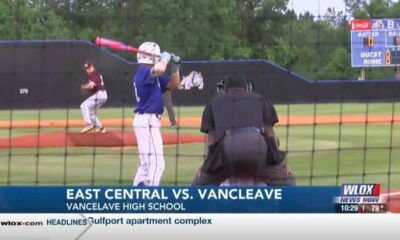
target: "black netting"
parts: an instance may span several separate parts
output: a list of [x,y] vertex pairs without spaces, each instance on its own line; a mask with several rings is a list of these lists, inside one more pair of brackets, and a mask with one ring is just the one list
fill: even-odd
[[[178,126],[171,126],[165,111],[161,119],[164,144],[165,169],[162,175],[161,185],[190,185],[207,154],[206,136],[199,131],[204,106],[217,94],[217,85],[226,74],[233,70],[241,72],[254,83],[254,91],[271,100],[275,107],[280,121],[274,128],[280,144],[279,148],[287,152],[286,160],[296,178],[298,185],[339,185],[343,183],[381,183],[386,192],[400,190],[400,107],[399,102],[400,84],[395,78],[399,67],[365,68],[351,68],[351,41],[349,25],[355,9],[347,8],[345,12],[331,11],[316,16],[306,13],[298,14],[290,10],[291,6],[278,5],[280,1],[172,1],[165,13],[147,14],[133,9],[162,7],[165,2],[119,1],[108,1],[108,5],[101,5],[99,1],[4,1],[0,6],[7,5],[10,18],[0,26],[5,26],[0,47],[0,185],[132,185],[140,160],[132,124],[136,102],[132,79],[137,69],[136,54],[97,46],[91,41],[99,35],[136,46],[146,40],[157,41],[163,49],[179,54],[184,60],[181,66],[181,78],[189,84],[171,94]],[[93,129],[86,133],[79,133],[85,127],[79,105],[91,94],[81,95],[79,86],[88,79],[81,65],[89,59],[102,75],[107,89],[108,99],[105,105],[95,111],[105,128],[105,133]],[[367,12],[371,18],[397,18],[396,14],[389,11],[396,3],[391,4],[387,13]],[[246,118],[238,111],[232,118]],[[357,81],[363,73],[367,81]],[[203,79],[203,85],[196,83],[198,77]],[[212,12],[213,8],[227,11]]]

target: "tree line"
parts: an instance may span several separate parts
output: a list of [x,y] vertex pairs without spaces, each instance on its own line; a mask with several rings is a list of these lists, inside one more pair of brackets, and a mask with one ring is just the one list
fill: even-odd
[[[0,40],[60,39],[76,39],[92,41],[95,37],[100,36],[118,40],[136,46],[147,40],[157,41],[163,49],[179,54],[186,60],[266,59],[289,69],[312,80],[339,79],[357,79],[359,69],[351,68],[349,21],[353,18],[400,18],[400,3],[389,0],[345,0],[346,11],[338,11],[332,7],[322,16],[315,16],[308,12],[297,14],[288,6],[289,0],[130,0],[7,0],[0,2]],[[393,78],[393,68],[368,68],[367,77],[371,79]],[[135,60],[135,56],[131,54],[117,53],[130,60]]]

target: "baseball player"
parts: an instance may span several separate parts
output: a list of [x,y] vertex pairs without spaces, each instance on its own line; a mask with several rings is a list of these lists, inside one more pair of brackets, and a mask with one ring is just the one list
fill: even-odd
[[[158,186],[165,167],[163,152],[163,143],[160,131],[161,124],[160,119],[164,107],[162,94],[167,90],[178,89],[180,81],[179,66],[179,57],[167,52],[160,53],[160,48],[158,44],[154,42],[144,42],[139,46],[139,50],[145,52],[153,54],[151,55],[140,53],[136,54],[139,65],[133,79],[133,85],[137,102],[133,124],[134,131],[137,139],[140,162],[133,184],[135,186]],[[171,76],[162,75],[166,72],[168,64],[171,66]],[[160,57],[155,57],[154,55],[160,55]]]
[[88,76],[88,82],[80,86],[82,91],[87,91],[93,94],[83,102],[80,106],[86,126],[79,132],[84,133],[94,130],[99,133],[105,133],[105,129],[99,120],[96,115],[97,110],[107,101],[107,94],[102,75],[95,70],[94,65],[89,61],[84,62],[84,68]]

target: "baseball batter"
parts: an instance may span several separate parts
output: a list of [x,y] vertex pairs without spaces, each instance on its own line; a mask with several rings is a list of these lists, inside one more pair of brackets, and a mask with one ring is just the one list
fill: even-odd
[[105,129],[102,125],[98,118],[97,119],[96,113],[101,106],[107,101],[107,94],[103,79],[101,74],[100,74],[95,70],[94,65],[89,61],[84,62],[84,68],[88,76],[88,82],[80,87],[82,91],[87,91],[93,94],[83,102],[80,106],[84,120],[86,125],[80,132],[85,133],[95,129],[95,132],[105,133]]
[[[166,52],[160,53],[160,48],[156,42],[145,42],[140,45],[139,50],[145,52],[153,54],[152,56],[141,53],[136,54],[139,65],[133,79],[133,85],[137,102],[133,124],[134,131],[137,139],[140,162],[133,184],[135,186],[158,186],[165,167],[163,152],[163,143],[160,130],[161,125],[160,118],[164,107],[162,95],[166,90],[178,89],[180,81],[179,68],[179,57]],[[171,76],[163,75],[166,71],[169,62],[171,69]],[[161,55],[156,58],[154,55]]]

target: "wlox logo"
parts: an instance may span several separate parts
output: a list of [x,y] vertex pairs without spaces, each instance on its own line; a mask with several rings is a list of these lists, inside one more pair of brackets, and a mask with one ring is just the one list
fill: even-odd
[[341,193],[340,197],[335,198],[335,202],[338,203],[376,203],[380,202],[380,196],[379,198],[380,190],[380,184],[343,184],[341,188]]
[[19,226],[43,226],[43,222],[39,221],[35,222],[26,221],[0,221],[0,226],[12,226],[10,227]]
[[380,192],[380,184],[343,184],[341,188],[341,196],[379,196]]

